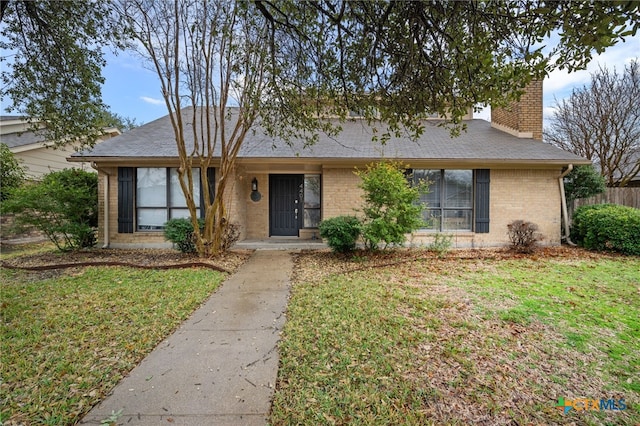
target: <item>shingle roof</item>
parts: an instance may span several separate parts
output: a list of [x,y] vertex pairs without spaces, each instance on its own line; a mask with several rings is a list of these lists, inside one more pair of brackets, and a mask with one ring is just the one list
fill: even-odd
[[32,131],[26,131],[22,132],[18,132],[0,135],[0,142],[4,143],[10,148],[14,148],[27,145],[38,143],[44,143],[45,141],[42,135],[38,135]]
[[[401,159],[468,160],[512,162],[566,162],[583,163],[584,159],[573,154],[536,140],[519,138],[491,127],[490,123],[484,120],[474,119],[466,122],[468,128],[458,137],[452,138],[448,129],[427,123],[424,133],[415,141],[405,138],[392,137],[384,144],[372,141],[373,132],[371,126],[362,120],[348,121],[341,124],[343,130],[336,137],[329,137],[321,132],[318,142],[312,146],[305,148],[302,139],[289,145],[282,141],[271,139],[258,129],[254,132],[248,132],[238,158],[251,159],[301,158],[308,159],[377,159],[382,157]],[[72,157],[85,156],[94,159],[106,159],[110,157],[127,158],[177,158],[177,153],[173,129],[168,115],[106,141],[87,151],[77,153]],[[186,125],[186,141],[190,140],[191,126]]]

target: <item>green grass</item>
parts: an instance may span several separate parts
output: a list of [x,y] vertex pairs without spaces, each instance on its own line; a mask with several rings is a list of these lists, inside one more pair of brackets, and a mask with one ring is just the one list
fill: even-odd
[[2,318],[0,341],[2,369],[0,422],[12,421],[21,424],[74,424],[96,403],[102,399],[119,380],[214,291],[225,276],[207,269],[155,270],[142,270],[118,267],[89,267],[65,270],[61,272],[30,273],[0,269]]
[[519,301],[516,306],[497,312],[503,320],[525,324],[534,318],[553,325],[564,338],[564,344],[585,353],[591,353],[594,348],[608,355],[607,368],[617,379],[622,388],[640,393],[640,382],[637,375],[640,370],[640,261],[636,258],[619,258],[615,260],[608,259],[567,263],[526,260],[501,262],[494,273],[475,274],[467,283],[490,299],[512,297]]
[[[633,425],[640,424],[640,259],[620,257],[489,260],[432,259],[353,272],[327,274],[329,270],[362,269],[363,261],[318,260],[319,253],[302,255],[296,266],[301,277],[318,277],[295,282],[280,347],[281,365],[271,416],[271,424],[442,424],[461,425],[478,423],[561,424],[568,422],[588,425],[611,424]],[[618,412],[572,412],[566,415],[555,407],[559,398],[625,399],[628,409]]]

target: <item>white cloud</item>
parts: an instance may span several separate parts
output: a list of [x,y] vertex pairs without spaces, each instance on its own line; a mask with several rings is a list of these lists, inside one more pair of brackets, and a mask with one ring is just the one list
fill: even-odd
[[140,99],[147,103],[154,105],[164,105],[164,101],[162,99],[158,99],[150,97],[145,96],[141,96]]
[[570,92],[572,88],[588,85],[591,79],[591,74],[598,72],[601,67],[605,67],[612,71],[615,68],[618,73],[622,72],[625,65],[635,58],[640,57],[640,33],[634,37],[628,37],[624,42],[620,42],[613,46],[607,49],[601,54],[595,55],[584,70],[569,73],[565,70],[555,70],[551,72],[544,82],[544,90],[546,94],[551,94],[560,97]]

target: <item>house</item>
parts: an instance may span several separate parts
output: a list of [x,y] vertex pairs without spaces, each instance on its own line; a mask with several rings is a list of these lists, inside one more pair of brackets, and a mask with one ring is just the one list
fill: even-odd
[[[466,132],[453,139],[447,129],[429,124],[421,137],[416,141],[393,137],[383,145],[372,141],[372,129],[364,120],[354,119],[343,124],[343,130],[335,139],[322,134],[315,145],[304,149],[301,141],[290,145],[267,138],[261,131],[249,132],[239,155],[233,183],[229,191],[228,205],[231,221],[241,225],[241,239],[265,239],[284,236],[302,239],[312,239],[318,236],[317,226],[321,219],[353,213],[361,204],[361,191],[354,170],[381,159],[397,159],[409,165],[415,178],[427,178],[432,184],[424,214],[430,227],[419,231],[411,238],[414,243],[427,242],[438,232],[453,234],[455,247],[476,247],[499,246],[508,244],[507,223],[519,219],[535,222],[544,236],[543,244],[556,245],[561,242],[561,175],[570,165],[589,164],[589,161],[542,142],[542,82],[532,84],[521,100],[507,109],[494,109],[491,122],[469,118]],[[168,218],[186,216],[187,212],[176,174],[178,161],[171,123],[167,116],[109,140],[88,151],[71,155],[70,161],[90,161],[97,167],[99,174],[100,212],[99,239],[105,247],[168,247],[161,231]],[[216,182],[219,177],[214,167],[207,172],[210,182]]]
[[[23,116],[0,116],[0,143],[4,143],[25,168],[26,176],[31,179],[40,179],[44,174],[54,171],[58,171],[72,166],[65,160],[78,149],[81,144],[71,144],[58,148],[54,148],[54,142],[44,140],[42,136],[33,131],[29,130],[30,124]],[[119,135],[120,131],[115,128],[107,128],[98,142]],[[75,167],[89,171],[93,170],[88,162],[75,163]]]

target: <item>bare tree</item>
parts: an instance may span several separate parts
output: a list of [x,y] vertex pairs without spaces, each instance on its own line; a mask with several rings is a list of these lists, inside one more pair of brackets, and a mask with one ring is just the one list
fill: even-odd
[[[265,51],[261,43],[264,31],[254,20],[256,15],[249,12],[246,3],[218,0],[212,1],[176,0],[171,2],[148,0],[131,0],[122,3],[123,10],[139,44],[139,50],[160,77],[162,93],[170,116],[179,157],[178,177],[190,211],[198,254],[205,256],[215,254],[222,249],[224,231],[228,221],[225,199],[234,171],[235,161],[245,136],[256,120],[259,100],[265,87]],[[204,202],[205,229],[200,230],[198,224],[199,201],[194,192],[194,179],[201,179]],[[218,181],[217,189],[212,199],[206,170],[216,166]],[[200,167],[200,176],[194,176],[194,168]],[[232,113],[228,105],[235,105]]]
[[626,66],[622,75],[604,68],[593,74],[591,84],[574,90],[569,98],[561,101],[556,101],[556,108],[549,127],[545,131],[545,141],[591,160],[605,178],[608,186],[624,186],[640,172],[640,62],[635,60]]
[[[319,130],[332,133],[338,129],[319,115],[322,105],[310,101],[309,92],[300,89],[299,76],[293,77],[284,71],[291,68],[287,57],[278,56],[264,47],[268,29],[261,14],[256,12],[254,3],[234,0],[120,0],[118,13],[124,16],[138,52],[159,77],[163,96],[172,124],[179,159],[178,176],[186,201],[194,231],[196,250],[202,257],[217,254],[225,248],[224,234],[229,224],[227,200],[234,181],[236,159],[248,132],[258,128],[273,137],[285,142],[299,136],[310,143],[317,139]],[[199,199],[194,182],[200,179],[204,210],[204,229],[199,228]],[[215,167],[217,183],[215,192],[211,190],[207,171]],[[200,175],[193,176],[197,167]]]

